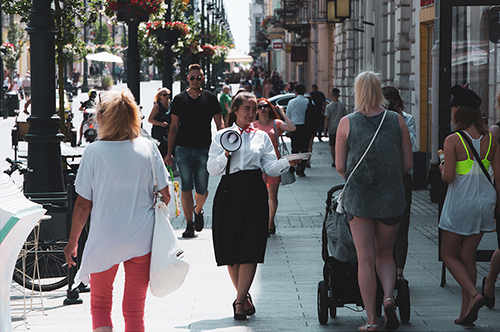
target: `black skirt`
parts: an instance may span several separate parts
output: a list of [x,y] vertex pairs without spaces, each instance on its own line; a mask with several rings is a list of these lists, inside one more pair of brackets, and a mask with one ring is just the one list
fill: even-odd
[[268,195],[266,186],[262,178],[262,170],[250,170],[222,176],[214,198],[213,209],[213,225],[212,230],[215,255],[218,266],[248,263],[263,263],[267,239],[269,215]]

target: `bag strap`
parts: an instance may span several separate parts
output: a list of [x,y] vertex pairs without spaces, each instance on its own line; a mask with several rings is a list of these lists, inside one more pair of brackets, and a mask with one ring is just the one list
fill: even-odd
[[154,161],[153,148],[153,144],[151,140],[147,139],[146,139],[148,143],[150,146],[150,158],[154,185],[153,189],[154,195],[154,202],[156,205],[157,199],[157,191],[158,193],[157,187],[158,183],[156,175],[156,169]]
[[376,131],[373,136],[371,141],[365,151],[358,162],[354,168],[351,172],[349,176],[344,185],[344,187],[341,193],[340,194],[341,197],[343,193],[347,184],[349,181],[352,175],[356,170],[368,152],[372,145],[380,130],[386,116],[387,112],[385,109],[384,114]]
[[[491,183],[493,184],[492,180],[482,161],[472,143],[470,139],[467,134],[466,134],[462,131],[457,131],[458,134],[463,137],[463,138],[467,143],[471,149],[474,156],[479,165],[483,172],[490,182]],[[490,139],[491,141],[491,137],[490,135]]]

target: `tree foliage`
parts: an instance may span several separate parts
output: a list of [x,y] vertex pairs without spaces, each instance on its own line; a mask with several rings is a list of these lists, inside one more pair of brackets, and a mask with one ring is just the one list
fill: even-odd
[[[84,44],[80,36],[81,26],[94,22],[97,18],[98,13],[97,10],[102,3],[102,0],[89,0],[86,7],[83,0],[55,0],[52,2],[55,13],[54,18],[55,24],[58,29],[55,42],[56,46],[56,61],[58,69],[59,97],[59,106],[61,121],[61,129],[64,125],[64,73],[65,49],[66,45],[71,44],[77,54],[85,51]],[[30,10],[32,7],[32,0],[2,0],[2,7],[3,11],[10,15],[19,15],[22,22],[28,23],[30,20]]]
[[11,78],[13,72],[16,68],[17,61],[20,59],[22,52],[23,47],[27,40],[26,34],[24,30],[18,24],[11,20],[8,31],[7,35],[7,39],[10,44],[3,45],[2,50],[3,55],[2,57],[5,63],[5,66],[9,72]]

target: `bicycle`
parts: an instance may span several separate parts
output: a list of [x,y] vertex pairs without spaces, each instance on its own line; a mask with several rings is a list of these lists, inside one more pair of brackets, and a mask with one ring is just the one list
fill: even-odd
[[[28,289],[39,291],[51,291],[68,285],[68,269],[63,250],[67,243],[67,240],[59,239],[40,239],[36,244],[34,231],[32,231],[26,240],[21,253],[16,262],[13,276],[13,280],[20,285]],[[10,176],[17,171],[24,177],[33,170],[24,165],[22,161],[7,159],[6,160],[11,166],[3,172]],[[60,207],[55,204],[50,202],[40,202],[47,209]],[[38,262],[39,278],[35,278],[35,251],[37,254]],[[66,201],[66,197],[60,197],[59,201]],[[20,189],[24,190],[24,181]]]

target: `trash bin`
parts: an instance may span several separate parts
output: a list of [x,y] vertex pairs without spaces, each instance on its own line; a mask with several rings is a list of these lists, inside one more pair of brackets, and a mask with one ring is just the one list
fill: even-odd
[[19,110],[19,100],[18,93],[15,91],[8,91],[6,95],[7,98],[6,98],[8,113],[9,116],[15,116],[16,114],[15,110]]

